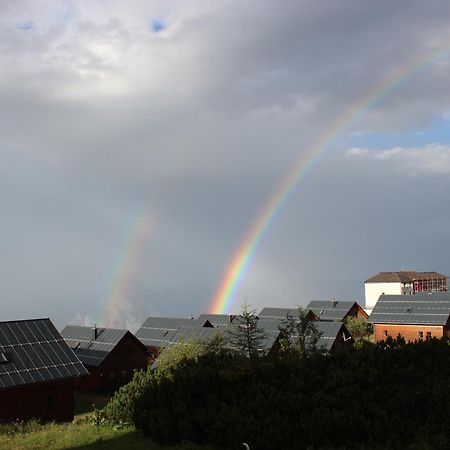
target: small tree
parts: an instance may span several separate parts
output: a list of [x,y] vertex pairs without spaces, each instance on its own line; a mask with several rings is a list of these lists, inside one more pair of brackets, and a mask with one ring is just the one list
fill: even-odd
[[351,316],[346,318],[345,324],[347,329],[353,338],[356,344],[361,344],[363,340],[370,340],[373,332],[372,324],[368,323],[366,319],[362,317],[353,317]]
[[235,317],[228,331],[228,340],[232,348],[236,350],[239,353],[252,359],[258,357],[261,352],[263,341],[267,338],[267,334],[265,331],[258,327],[258,318],[255,310],[249,310],[247,304],[244,304],[241,314]]
[[287,314],[286,318],[282,320],[282,324],[279,328],[282,334],[281,343],[282,350],[295,351],[299,354],[302,359],[322,349],[317,346],[322,334],[315,325],[314,321],[310,320],[309,311],[304,310],[302,307],[298,307],[297,312],[297,316],[295,317],[290,314]]

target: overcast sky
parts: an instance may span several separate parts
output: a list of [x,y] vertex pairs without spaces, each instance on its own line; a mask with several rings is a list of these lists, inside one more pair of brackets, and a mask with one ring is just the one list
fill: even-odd
[[[364,300],[364,280],[380,271],[402,270],[437,271],[449,275],[450,211],[448,205],[450,190],[450,5],[448,1],[337,0],[323,1],[209,1],[7,0],[0,2],[0,236],[1,320],[50,316],[59,328],[70,322],[86,323],[105,320],[108,325],[136,327],[149,315],[188,316],[206,312],[236,252],[262,208],[299,158],[357,107],[368,107],[349,126],[334,135],[319,161],[308,172],[263,239],[239,285],[230,312],[238,312],[244,300],[253,307],[306,305],[312,299]],[[107,302],[118,304],[113,318],[101,313]],[[370,92],[386,94],[369,105]]]

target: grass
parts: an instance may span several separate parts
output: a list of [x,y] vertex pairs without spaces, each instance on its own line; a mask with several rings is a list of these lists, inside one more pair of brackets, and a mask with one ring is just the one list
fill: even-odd
[[[55,424],[57,423],[40,424],[34,420],[24,424],[9,424],[0,426],[0,449],[17,450],[59,450],[70,449],[79,450],[83,449],[92,450],[126,450],[130,449],[143,450],[161,450],[162,448],[133,428],[115,429],[91,425],[88,421],[90,415],[95,408],[103,408],[111,396],[99,394],[84,394],[76,393],[74,398],[75,402],[75,417],[73,423]],[[196,446],[187,444],[181,447],[164,447],[165,450],[173,450],[182,448],[186,450],[199,450]]]

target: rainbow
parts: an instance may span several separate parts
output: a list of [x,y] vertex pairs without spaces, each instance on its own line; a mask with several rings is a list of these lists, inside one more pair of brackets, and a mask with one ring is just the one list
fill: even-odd
[[219,314],[230,312],[238,287],[255,255],[257,249],[293,194],[299,189],[301,183],[312,169],[321,159],[332,143],[347,132],[362,116],[379,104],[394,91],[426,69],[448,51],[447,46],[444,51],[441,46],[415,57],[406,65],[389,76],[380,84],[373,88],[357,102],[341,117],[334,121],[324,134],[304,153],[300,156],[292,168],[286,175],[269,198],[253,223],[249,228],[234,254],[209,308],[210,312]]
[[138,254],[147,241],[154,226],[154,219],[151,208],[144,206],[140,206],[132,215],[128,225],[126,232],[112,264],[106,277],[104,292],[95,304],[94,323],[105,326],[112,327],[122,327],[127,325],[127,321],[134,319],[131,315],[129,299],[127,299],[127,289],[136,271],[135,266],[138,260]]

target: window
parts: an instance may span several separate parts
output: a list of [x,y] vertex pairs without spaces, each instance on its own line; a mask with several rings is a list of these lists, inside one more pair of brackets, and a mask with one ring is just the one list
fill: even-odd
[[383,336],[386,337],[388,336],[388,331],[386,330],[383,331]]
[[48,395],[47,398],[47,406],[49,410],[55,410],[57,406],[57,402],[56,395]]
[[432,335],[433,334],[429,331],[426,332],[426,337],[427,339],[431,339]]
[[419,331],[418,334],[419,339],[423,339],[423,331]]

